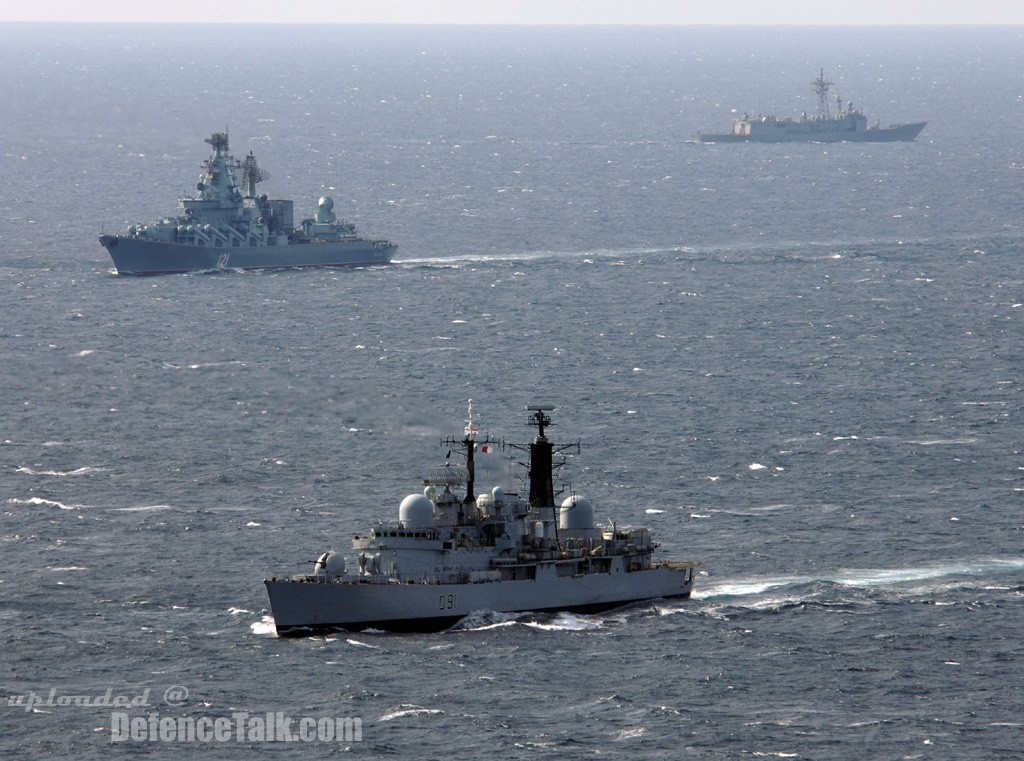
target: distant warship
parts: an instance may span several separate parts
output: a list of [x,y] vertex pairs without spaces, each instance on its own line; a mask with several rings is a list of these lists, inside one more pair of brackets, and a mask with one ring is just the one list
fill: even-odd
[[270,176],[259,165],[251,152],[241,162],[230,156],[227,133],[215,133],[205,141],[213,147],[213,155],[200,164],[203,170],[195,195],[179,199],[180,214],[148,225],[133,225],[122,235],[101,235],[99,239],[112,258],[118,274],[150,275],[212,270],[356,266],[389,263],[397,247],[389,241],[358,238],[353,225],[337,221],[331,197],[320,197],[315,217],[303,220],[297,228],[293,222],[293,200],[270,200],[265,194],[256,196],[256,185]]
[[[573,492],[556,505],[553,474],[562,462],[555,462],[568,448],[578,449],[578,442],[557,448],[546,436],[551,406],[528,406],[530,423],[538,433],[528,446],[506,445],[529,451],[529,497],[496,488],[476,496],[474,453],[505,445],[479,437],[471,405],[463,439],[447,438],[442,445],[464,450],[466,467],[447,465],[428,475],[423,492],[409,495],[400,503],[397,522],[380,522],[366,534],[352,539],[353,567],[336,551],[322,553],[309,574],[275,576],[265,580],[278,635],[300,636],[347,630],[437,631],[476,611],[522,612],[547,611],[598,612],[641,600],[689,597],[699,562],[654,561],[655,543],[648,529],[595,525],[593,506],[587,499]],[[464,497],[451,490],[464,484]]]
[[714,133],[698,132],[693,136],[699,143],[748,142],[878,142],[913,141],[926,125],[926,122],[896,124],[883,128],[876,123],[869,127],[864,113],[848,102],[844,109],[841,96],[836,97],[838,113],[833,117],[830,110],[829,88],[833,83],[827,80],[822,69],[812,86],[819,99],[818,113],[810,118],[805,114],[798,119],[783,118],[767,115],[752,117],[748,114],[735,120],[732,133]]

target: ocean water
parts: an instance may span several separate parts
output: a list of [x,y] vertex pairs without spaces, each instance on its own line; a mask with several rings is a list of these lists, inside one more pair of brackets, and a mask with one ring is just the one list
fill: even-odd
[[[1020,759],[1024,717],[1024,385],[1024,156],[1018,134],[1024,115],[1022,29],[523,29],[0,25],[0,366],[0,757],[16,759],[318,757],[419,758]],[[604,519],[653,529],[664,557],[704,562],[692,600],[643,604],[596,616],[477,614],[441,635],[352,634],[289,641],[275,637],[261,579],[298,570],[397,508],[445,454],[439,439],[460,431],[470,397],[486,431],[513,441],[527,441],[526,403],[555,404],[553,437],[583,442],[563,474]],[[196,180],[208,133],[228,128],[235,154],[253,151],[272,176],[263,189],[311,211],[324,192],[361,231],[399,243],[395,265],[365,270],[203,274],[146,279],[117,277],[96,236],[168,213]],[[821,67],[873,120],[930,122],[914,144],[700,146],[687,141],[694,131],[728,127],[736,110],[794,115],[815,106],[809,84]],[[359,739],[268,742],[244,734],[201,743],[177,736],[115,740],[116,716],[226,720],[267,714],[359,720]],[[514,485],[518,470],[496,455],[477,482]]]

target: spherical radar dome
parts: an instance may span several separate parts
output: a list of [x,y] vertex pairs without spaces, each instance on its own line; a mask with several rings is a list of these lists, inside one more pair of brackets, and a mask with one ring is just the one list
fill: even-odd
[[417,529],[428,528],[433,525],[433,503],[425,496],[421,494],[413,494],[408,496],[402,501],[399,511],[399,521],[405,529]]
[[573,495],[564,500],[561,506],[559,524],[559,529],[589,529],[594,527],[594,512],[591,503],[584,497]]

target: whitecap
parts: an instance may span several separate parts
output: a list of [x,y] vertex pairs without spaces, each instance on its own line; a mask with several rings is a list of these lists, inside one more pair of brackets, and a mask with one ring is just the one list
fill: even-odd
[[945,439],[937,439],[909,440],[902,443],[906,444],[924,446],[957,445],[964,445],[977,443],[977,438]]
[[50,470],[41,470],[37,471],[27,466],[18,467],[16,472],[30,475],[41,476],[46,476],[63,477],[84,475],[95,472],[103,472],[105,468],[85,466],[70,471]]
[[643,736],[647,731],[645,727],[631,727],[625,729],[619,730],[616,735],[615,740],[618,741],[631,739]]
[[229,608],[227,612],[231,615],[246,614],[251,614],[252,611],[245,609],[234,607]]
[[603,628],[603,623],[596,619],[568,613],[560,613],[552,620],[547,622],[529,621],[522,621],[523,624],[532,628],[548,631],[588,631]]
[[515,615],[486,610],[478,610],[468,614],[451,628],[456,631],[479,631],[502,627],[510,626],[517,623]]
[[196,370],[219,367],[237,365],[245,365],[245,362],[241,360],[231,360],[227,361],[202,363],[195,363],[184,366],[190,370]]
[[743,597],[763,594],[769,590],[795,583],[806,582],[810,579],[795,577],[783,577],[783,578],[756,580],[757,579],[729,581],[705,587],[695,587],[691,595],[692,599],[712,600],[724,597]]
[[26,500],[15,498],[8,499],[8,502],[12,504],[20,504],[36,506],[50,506],[57,507],[62,510],[77,510],[82,508],[82,505],[67,505],[54,500],[50,500],[38,497],[33,497]]
[[261,620],[250,624],[251,631],[255,634],[262,635],[276,635],[276,626],[273,617],[269,615],[264,615]]
[[397,710],[383,715],[377,720],[382,722],[410,716],[423,715],[444,714],[441,709],[426,708],[411,704],[404,704]]
[[347,639],[346,642],[353,646],[361,647],[371,649],[382,649],[381,646],[377,645],[368,644],[355,639]]

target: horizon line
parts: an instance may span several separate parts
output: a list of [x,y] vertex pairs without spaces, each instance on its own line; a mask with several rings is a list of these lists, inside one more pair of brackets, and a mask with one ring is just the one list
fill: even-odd
[[784,23],[750,22],[599,22],[500,21],[494,22],[462,21],[429,22],[419,21],[296,21],[204,20],[102,19],[12,19],[0,18],[0,24],[29,24],[46,25],[50,24],[127,25],[178,25],[195,26],[218,25],[251,26],[316,26],[445,27],[588,28],[854,28],[979,28],[1024,29],[1024,22],[994,22],[988,21],[966,22],[918,21],[896,22],[794,22]]

